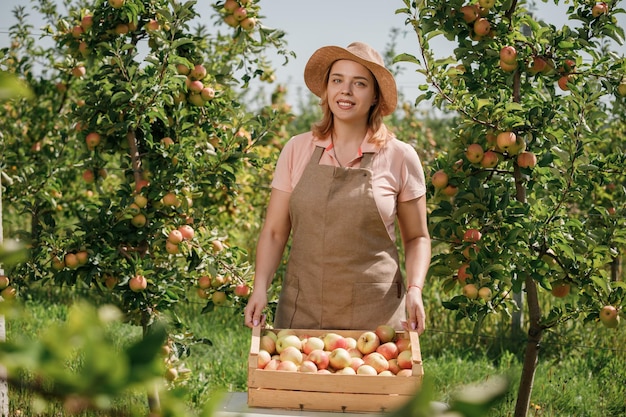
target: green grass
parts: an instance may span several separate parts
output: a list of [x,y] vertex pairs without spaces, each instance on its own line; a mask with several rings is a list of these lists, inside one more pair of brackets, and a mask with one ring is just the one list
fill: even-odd
[[[536,373],[530,416],[618,417],[626,415],[626,355],[624,330],[611,331],[600,326],[576,324],[557,332],[547,332]],[[494,417],[512,416],[514,407],[524,345],[524,341],[497,337],[498,326],[494,324],[485,326],[481,337],[475,340],[468,323],[456,323],[448,317],[430,325],[421,340],[425,377],[433,380],[438,401],[447,401],[455,390],[464,385],[483,381],[495,375],[510,375],[514,386],[504,403],[490,415]],[[184,383],[191,406],[199,406],[225,391],[246,391],[247,361],[251,331],[243,325],[243,317],[233,309],[219,308],[210,314],[200,315],[201,303],[188,303],[178,314],[196,338],[209,339],[213,344],[195,344],[190,347],[190,355],[184,359],[186,366],[193,371],[192,377]],[[7,322],[7,335],[26,333],[34,336],[52,322],[65,319],[67,309],[63,305],[42,301],[36,302],[30,301],[28,305],[29,319]],[[25,415],[35,416],[37,413],[27,392],[12,390],[10,397],[11,416],[18,409]],[[126,325],[118,325],[120,343],[141,336],[140,329]],[[142,393],[130,393],[127,398],[120,399],[119,409],[131,408],[145,400]],[[436,313],[441,317],[451,314],[442,309]]]

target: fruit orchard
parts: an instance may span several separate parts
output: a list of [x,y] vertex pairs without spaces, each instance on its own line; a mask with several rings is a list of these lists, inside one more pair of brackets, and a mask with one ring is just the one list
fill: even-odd
[[[127,352],[130,358],[152,341],[167,351],[167,369],[154,369],[146,358],[141,372],[147,379],[156,372],[174,386],[190,374],[176,355],[183,342],[196,342],[176,320],[176,305],[201,299],[206,313],[227,305],[237,313],[251,290],[253,242],[266,201],[269,173],[279,149],[290,134],[303,130],[314,117],[306,113],[294,122],[281,85],[275,88],[270,103],[252,112],[242,93],[275,78],[265,54],[270,50],[289,58],[284,32],[262,26],[262,8],[257,0],[217,0],[212,9],[214,32],[193,23],[199,14],[196,3],[159,0],[107,0],[71,2],[62,13],[53,2],[37,0],[35,9],[46,21],[45,37],[52,46],[40,47],[24,7],[16,8],[10,47],[0,50],[0,74],[12,75],[29,87],[33,97],[1,101],[0,116],[6,121],[0,134],[4,234],[22,246],[20,262],[3,257],[5,274],[0,280],[4,300],[33,297],[36,292],[69,286],[96,305],[114,304],[123,322],[141,326],[146,341]],[[434,250],[429,280],[443,292],[437,296],[457,320],[468,319],[479,325],[494,315],[505,321],[522,312],[528,339],[515,416],[527,415],[539,345],[546,330],[578,320],[622,331],[619,325],[626,302],[626,288],[620,268],[626,243],[625,112],[626,88],[626,59],[611,51],[611,42],[622,43],[625,30],[616,24],[616,16],[624,13],[618,2],[570,2],[564,12],[572,25],[558,28],[537,19],[519,2],[482,1],[414,2],[404,0],[388,7],[406,16],[407,27],[417,35],[414,51],[399,51],[395,61],[412,64],[427,80],[415,105],[426,103],[452,116],[432,133],[417,119],[414,104],[404,103],[388,121],[400,137],[417,147],[429,180],[429,218]],[[439,57],[429,43],[439,35],[456,44],[453,57]],[[73,327],[91,335],[84,344],[90,349],[111,342],[88,333],[88,322]],[[100,407],[84,397],[68,402],[69,410]],[[100,329],[103,317],[86,307],[84,316]],[[138,381],[119,377],[106,393]],[[165,319],[175,322],[165,332],[159,324]],[[85,386],[98,387],[97,380],[86,380]],[[22,83],[13,92],[25,95]],[[280,289],[277,279],[272,294]]]

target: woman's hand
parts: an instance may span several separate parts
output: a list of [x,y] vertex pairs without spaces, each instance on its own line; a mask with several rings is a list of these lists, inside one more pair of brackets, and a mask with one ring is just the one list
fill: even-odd
[[244,310],[244,324],[251,328],[261,325],[265,325],[265,316],[263,315],[263,311],[267,305],[267,293],[260,289],[253,291]]
[[421,287],[412,286],[408,288],[406,295],[406,306],[408,314],[408,325],[411,330],[416,330],[420,336],[425,331],[425,323],[426,317],[423,303]]

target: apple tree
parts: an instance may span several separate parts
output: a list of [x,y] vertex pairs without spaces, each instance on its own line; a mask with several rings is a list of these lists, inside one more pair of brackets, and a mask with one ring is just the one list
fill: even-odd
[[[208,10],[199,11],[195,1],[129,0],[65,1],[63,13],[53,1],[39,0],[31,2],[45,23],[43,35],[32,29],[25,7],[19,6],[13,12],[17,23],[11,29],[11,46],[0,51],[0,68],[28,82],[36,98],[8,101],[0,111],[5,122],[2,135],[5,211],[5,231],[29,246],[29,259],[7,271],[21,296],[28,297],[31,289],[69,286],[95,300],[115,303],[124,313],[127,321],[148,331],[151,324],[181,303],[201,299],[207,313],[217,306],[241,307],[249,292],[250,268],[246,251],[231,242],[226,218],[236,210],[243,169],[262,164],[267,155],[253,152],[272,139],[286,121],[287,113],[268,107],[259,112],[246,108],[241,95],[256,82],[272,82],[272,70],[264,53],[271,47],[288,59],[282,32],[261,25],[261,10],[257,1],[219,1]],[[211,30],[201,24],[200,17],[212,16]]]
[[[428,82],[417,102],[425,100],[454,116],[453,140],[450,150],[436,159],[430,168],[431,230],[436,249],[430,275],[440,278],[448,297],[443,306],[455,312],[457,319],[469,318],[480,325],[487,316],[496,312],[507,316],[521,309],[527,310],[527,342],[515,413],[519,417],[527,415],[540,344],[546,330],[571,320],[598,322],[616,328],[626,305],[626,285],[615,267],[626,246],[626,207],[625,148],[626,60],[613,51],[624,39],[624,29],[618,25],[616,17],[624,13],[617,2],[572,1],[560,7],[567,24],[559,28],[538,18],[520,2],[499,0],[414,2],[405,0],[401,12],[418,37],[419,54],[407,53],[399,55],[396,60],[415,63]],[[433,42],[443,38],[453,46],[453,56],[439,56]]]

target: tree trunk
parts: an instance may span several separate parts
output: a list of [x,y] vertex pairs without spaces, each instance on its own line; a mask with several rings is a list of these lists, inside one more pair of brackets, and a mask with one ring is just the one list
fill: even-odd
[[540,324],[541,312],[538,298],[536,282],[530,276],[525,279],[527,298],[527,302],[529,314],[529,322],[528,339],[526,347],[523,365],[514,416],[517,417],[526,417],[529,409],[535,374],[537,365],[541,339],[542,339],[543,329]]

